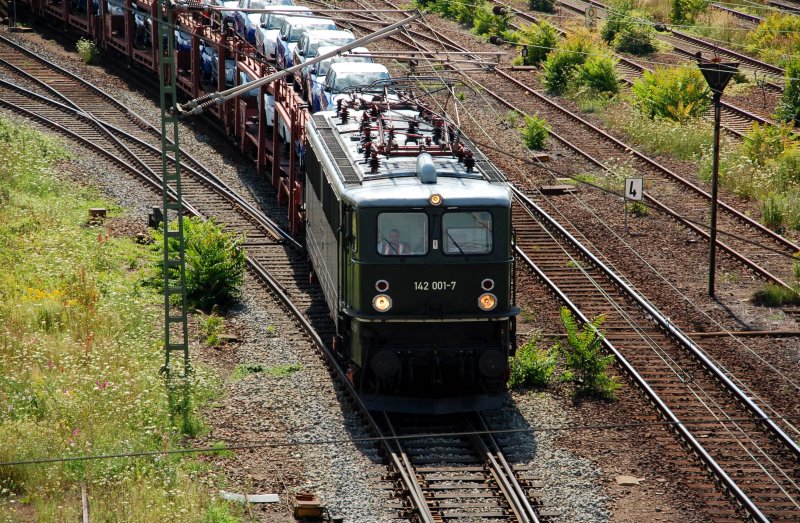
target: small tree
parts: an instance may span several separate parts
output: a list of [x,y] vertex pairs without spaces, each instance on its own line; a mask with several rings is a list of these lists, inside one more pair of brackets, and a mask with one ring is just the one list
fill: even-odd
[[538,64],[546,59],[548,55],[557,45],[559,38],[558,32],[554,26],[546,21],[542,21],[522,28],[519,32],[519,43],[527,46],[527,56],[523,57],[522,63],[529,66]]
[[[242,240],[223,231],[222,227],[211,221],[203,221],[197,218],[183,219],[184,227],[186,271],[187,300],[191,306],[209,312],[216,306],[226,306],[238,297],[244,282],[245,254],[241,246]],[[159,274],[159,285],[163,284],[163,261],[160,257],[155,263]],[[163,234],[157,230],[155,246],[160,252],[163,248]],[[170,239],[172,250],[178,251],[177,239]]]
[[776,115],[778,119],[795,124],[800,124],[800,59],[795,58],[786,67],[786,84],[781,98],[777,106]]
[[540,150],[544,148],[545,142],[549,132],[549,126],[545,120],[535,115],[533,116],[525,116],[525,127],[521,132],[523,143],[530,149]]
[[646,71],[640,79],[635,82],[632,88],[635,104],[640,110],[651,118],[658,117],[681,121],[700,116],[704,113],[709,103],[710,93],[707,83],[697,67],[675,67],[673,68],[658,68],[653,72]]
[[621,386],[614,377],[608,375],[607,369],[614,359],[613,355],[603,356],[601,352],[603,336],[599,328],[606,319],[602,315],[580,328],[572,314],[565,306],[560,313],[567,335],[566,343],[557,343],[557,348],[564,358],[565,362],[565,370],[561,377],[562,381],[575,383],[576,387],[576,395],[581,396],[585,395],[611,399],[615,398],[615,392]]
[[473,29],[476,34],[481,35],[503,35],[508,32],[510,20],[512,15],[510,11],[503,14],[495,14],[492,8],[484,4],[478,4],[475,8],[474,25]]

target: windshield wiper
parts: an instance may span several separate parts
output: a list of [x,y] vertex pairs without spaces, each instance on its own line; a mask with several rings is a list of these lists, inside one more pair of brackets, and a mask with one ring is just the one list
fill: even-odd
[[461,254],[462,255],[467,259],[467,256],[463,250],[460,246],[450,234],[449,232],[446,232],[448,238],[449,238],[453,245],[455,245]]
[[385,245],[389,245],[397,256],[400,254],[398,250],[385,236],[381,235],[380,236],[381,240],[383,241]]

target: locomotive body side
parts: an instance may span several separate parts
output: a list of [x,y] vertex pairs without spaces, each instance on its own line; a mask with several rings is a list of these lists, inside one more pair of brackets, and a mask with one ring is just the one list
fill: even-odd
[[[337,350],[350,367],[348,373],[368,407],[377,410],[440,413],[499,407],[505,398],[508,358],[514,351],[513,263],[510,189],[500,177],[487,176],[482,169],[470,172],[453,154],[392,155],[377,162],[359,159],[364,150],[363,123],[335,123],[336,113],[316,113],[307,124],[306,178],[307,248],[337,326]],[[398,129],[413,116],[401,112],[384,116]],[[395,245],[389,240],[390,231],[399,237]],[[426,126],[412,123],[417,130]]]

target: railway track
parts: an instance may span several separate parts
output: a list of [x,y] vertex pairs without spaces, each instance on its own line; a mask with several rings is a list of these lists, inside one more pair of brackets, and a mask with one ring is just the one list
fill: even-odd
[[[800,452],[794,440],[800,433],[792,423],[782,420],[783,414],[751,399],[751,393],[738,385],[672,324],[624,282],[610,273],[592,274],[601,265],[595,258],[588,262],[572,235],[545,216],[530,197],[520,194],[514,217],[517,230],[518,254],[556,294],[586,320],[600,314],[608,314],[606,341],[608,349],[615,354],[620,365],[632,378],[666,419],[672,422],[679,437],[699,459],[725,491],[731,494],[750,516],[759,521],[792,521],[800,516],[800,493],[797,482],[797,462]],[[709,513],[715,520],[724,521],[737,515],[715,494],[709,494]],[[501,91],[495,82],[493,92]]]
[[[617,362],[666,420],[674,423],[673,430],[707,468],[724,489],[742,505],[747,513],[757,521],[794,521],[800,518],[800,485],[798,481],[800,450],[794,441],[800,434],[793,422],[780,420],[783,414],[751,400],[750,391],[743,390],[726,373],[664,316],[580,245],[571,233],[554,222],[526,194],[518,193],[520,205],[515,208],[518,255],[555,294],[585,321],[603,314],[607,318],[604,324],[605,346],[616,358]],[[719,499],[711,499],[709,514],[721,522],[734,516],[728,507],[715,506]]]
[[[584,164],[581,168],[590,171],[598,169],[607,173],[613,170],[609,167],[617,158],[627,157],[633,162],[630,166],[647,178],[648,189],[645,197],[650,205],[678,221],[694,234],[706,240],[710,237],[704,225],[707,221],[706,211],[710,204],[710,194],[695,184],[630,147],[557,103],[517,77],[510,71],[497,68],[491,73],[472,72],[464,76],[466,81],[474,85],[506,107],[523,115],[537,114],[551,124],[551,136],[573,151]],[[800,248],[729,205],[721,202],[719,231],[726,231],[718,246],[721,250],[765,280],[787,287],[793,276],[790,257]],[[433,36],[426,41],[436,41],[443,51],[469,52],[466,48],[454,42],[444,34]],[[417,31],[413,36],[416,41],[407,40],[404,44],[423,52],[418,43],[423,38]],[[580,146],[566,136],[574,136],[576,128],[581,130]]]
[[[279,300],[292,311],[296,320],[311,338],[342,385],[351,390],[351,397],[361,411],[365,424],[372,424],[375,434],[385,437],[387,465],[393,466],[401,485],[398,490],[413,499],[397,510],[425,521],[457,521],[480,514],[498,521],[539,522],[528,500],[528,490],[532,484],[524,471],[513,471],[490,435],[473,435],[467,439],[473,446],[473,467],[468,467],[460,459],[450,465],[461,470],[447,472],[447,457],[441,457],[439,465],[427,471],[422,467],[409,474],[414,460],[414,442],[387,435],[387,430],[397,430],[388,417],[380,425],[360,403],[325,341],[331,339],[334,331],[326,304],[319,288],[310,284],[308,265],[297,244],[273,222],[267,219],[218,181],[192,182],[198,174],[185,172],[184,195],[186,208],[194,214],[216,220],[228,229],[244,235],[249,271]],[[113,101],[99,90],[41,61],[28,72],[8,66],[14,52],[25,52],[12,45],[0,46],[0,63],[28,84],[24,86],[4,80],[0,81],[0,105],[34,120],[68,138],[82,143],[122,170],[136,177],[155,192],[160,192],[160,170],[153,158],[159,159],[160,151],[104,120],[83,110],[74,100],[80,98],[84,106],[104,109],[96,112],[116,119],[118,124],[146,128],[144,120],[132,115],[120,114]],[[487,431],[479,417],[475,427],[462,426],[460,430]],[[31,86],[37,86],[62,102],[32,91]],[[451,480],[436,479],[433,470],[450,475]],[[419,485],[418,474],[428,474],[424,488]],[[409,432],[408,425],[398,425],[400,431]],[[430,433],[433,427],[428,423],[424,432]],[[199,164],[183,153],[190,163]]]
[[[739,411],[730,410],[743,399],[731,398],[731,390],[713,390],[714,383],[721,378],[714,375],[711,369],[701,366],[696,369],[689,368],[687,361],[696,356],[688,356],[677,353],[665,356],[661,345],[657,343],[657,351],[649,344],[647,349],[657,353],[654,366],[647,371],[657,383],[667,382],[662,364],[665,358],[675,364],[670,370],[678,377],[673,379],[672,385],[677,386],[688,382],[696,388],[688,389],[696,396],[707,399],[700,403],[700,409],[685,406],[683,393],[679,391],[671,399],[685,410],[671,409],[670,412],[680,411],[681,413],[694,414],[699,410],[697,425],[701,427],[696,436],[683,436],[688,441],[700,439],[720,444],[710,451],[704,446],[702,451],[695,447],[696,452],[708,454],[712,459],[716,453],[726,459],[720,466],[719,460],[714,460],[718,467],[713,466],[705,457],[701,458],[711,470],[718,468],[730,478],[727,486],[754,517],[758,517],[754,509],[760,512],[760,507],[767,506],[762,515],[779,520],[785,516],[789,522],[798,515],[794,510],[797,506],[796,484],[790,480],[798,477],[796,467],[797,457],[789,442],[775,443],[773,438],[780,437],[782,430],[771,426],[768,421],[753,419],[752,415],[747,415],[751,408],[745,408]],[[303,261],[299,258],[294,258],[287,264],[285,251],[289,250],[284,240],[271,239],[269,244],[259,244],[248,237],[250,260],[250,266],[262,279],[272,281],[273,292],[282,296],[300,310],[308,311],[305,316],[311,326],[318,328],[312,331],[315,338],[324,349],[322,341],[326,335],[327,311],[319,293],[308,287],[296,283],[302,281]],[[612,335],[628,340],[624,334],[636,329],[630,326],[630,322],[617,324],[608,322],[609,328],[608,340],[613,340]],[[525,227],[524,240],[536,236],[535,229],[528,231],[527,226],[532,221],[520,219],[519,226]],[[715,415],[709,413],[707,405],[711,398],[724,408]],[[748,453],[763,457],[767,455],[772,462],[744,461]],[[645,375],[640,369],[648,369],[648,363],[642,360],[631,373]],[[746,415],[748,421],[740,421],[734,432],[732,427],[726,424],[724,420],[738,419],[744,420]],[[285,269],[275,274],[264,267],[273,267],[282,264],[288,265]],[[788,478],[790,482],[778,482],[777,492],[770,484],[770,480],[775,483],[774,478]],[[731,457],[731,447],[735,449],[746,447],[745,458],[740,453]],[[525,207],[528,213],[532,212],[525,198],[520,197],[520,207]],[[626,361],[623,357],[627,354],[633,362],[635,354],[620,352],[617,357],[622,361]],[[702,376],[711,372],[712,377],[698,385],[698,376]],[[731,513],[729,509],[725,510],[720,509],[718,514],[720,518],[728,517]],[[757,471],[766,469],[767,475],[757,477],[753,476]],[[652,339],[656,333],[648,330],[644,339]],[[520,256],[528,256],[531,252],[521,247]],[[659,396],[654,395],[650,398],[656,403],[664,400]],[[554,267],[566,267],[569,265],[554,261]],[[737,473],[731,474],[724,467],[732,466]],[[422,487],[407,485],[410,490],[419,491]],[[686,426],[692,423],[682,420],[678,427]],[[577,288],[588,287],[585,283],[579,282]],[[641,385],[646,388],[655,391],[652,385]],[[669,393],[673,387],[666,385],[665,390]],[[553,235],[543,227],[544,235]],[[752,463],[753,470],[742,465]],[[671,335],[675,335],[674,329],[667,328]],[[631,313],[619,313],[623,318]],[[95,125],[103,125],[102,122],[95,121]],[[543,247],[536,247],[533,251],[539,251]],[[509,482],[512,490],[518,489]],[[723,417],[721,423],[715,417]],[[280,245],[280,250],[271,248]],[[577,259],[572,254],[568,259]],[[595,305],[602,309],[606,308],[601,305]],[[646,353],[640,357],[646,359]],[[542,266],[547,265],[544,260]],[[707,390],[706,386],[713,387]]]

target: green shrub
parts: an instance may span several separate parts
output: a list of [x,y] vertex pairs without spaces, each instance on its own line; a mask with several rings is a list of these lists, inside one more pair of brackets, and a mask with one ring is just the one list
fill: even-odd
[[762,221],[765,226],[775,231],[780,231],[783,229],[785,218],[785,209],[786,205],[785,198],[779,194],[773,193],[767,197],[763,203]]
[[[748,33],[746,50],[756,55],[763,60],[788,68],[790,63],[796,61],[796,56],[800,47],[800,17],[793,14],[773,14],[761,22],[755,30]],[[795,73],[791,78],[799,78]]]
[[525,127],[521,132],[523,143],[530,149],[540,150],[544,148],[545,141],[549,133],[549,126],[546,121],[535,115],[533,116],[525,116]]
[[632,0],[621,0],[610,9],[607,19],[600,32],[601,38],[618,51],[639,55],[646,55],[655,51],[654,37],[655,33],[647,13],[634,10],[634,6]]
[[670,19],[673,24],[689,24],[693,23],[698,15],[706,10],[708,5],[708,0],[672,0],[671,7]]
[[550,93],[557,94],[563,94],[568,90],[576,74],[578,67],[584,63],[591,54],[597,51],[596,47],[587,33],[577,33],[559,43],[556,49],[548,55],[547,59],[544,63],[544,83]]
[[610,4],[607,14],[606,20],[600,31],[600,36],[606,43],[611,44],[619,31],[629,23],[629,13],[634,9],[633,0],[618,0]]
[[655,40],[655,32],[652,26],[645,22],[643,18],[641,18],[623,26],[615,36],[611,44],[615,50],[641,56],[650,54],[656,51]]
[[702,116],[709,103],[710,91],[699,69],[692,67],[676,67],[674,68],[658,68],[653,72],[646,71],[641,78],[634,83],[632,88],[635,104],[642,112],[652,118],[658,117],[681,121]]
[[527,56],[523,57],[522,63],[529,66],[538,64],[546,59],[548,54],[556,47],[559,39],[559,35],[555,27],[546,21],[542,21],[527,26],[523,26],[519,33],[519,43],[527,46]]
[[593,396],[610,399],[616,398],[616,391],[621,386],[615,378],[607,373],[608,366],[614,361],[613,355],[602,356],[602,345],[603,335],[599,328],[605,319],[602,315],[580,328],[572,314],[567,308],[561,308],[561,318],[566,330],[567,338],[566,343],[557,343],[557,349],[564,356],[565,370],[561,377],[562,381],[575,383],[577,396]]
[[292,364],[288,364],[269,368],[267,371],[272,376],[280,378],[288,377],[294,374],[303,370],[302,365],[296,363]]
[[596,54],[588,57],[584,63],[577,67],[575,79],[576,85],[582,87],[586,87],[591,90],[600,93],[617,93],[619,90],[619,79],[615,67],[618,61],[614,58],[609,56]]
[[762,166],[766,164],[768,160],[773,159],[780,155],[791,142],[791,128],[781,125],[766,125],[762,126],[758,122],[754,122],[751,130],[745,134],[742,140],[742,151],[751,161],[757,165]]
[[508,32],[510,20],[512,15],[510,11],[505,14],[494,14],[490,6],[484,4],[480,4],[475,8],[475,12],[473,30],[476,34],[489,36],[498,35],[504,35]]
[[786,66],[786,84],[783,93],[776,109],[776,117],[780,120],[794,124],[800,123],[800,59],[795,59]]
[[506,121],[511,128],[516,128],[519,124],[520,114],[513,110],[509,110],[506,115]]
[[93,64],[97,62],[99,58],[98,50],[95,43],[91,40],[80,38],[76,44],[76,47],[81,58],[85,64]]
[[773,306],[796,305],[800,304],[800,293],[795,289],[788,289],[780,285],[772,284],[767,284],[765,288],[756,292],[753,297],[752,301],[757,305],[766,306]]
[[510,388],[525,387],[534,387],[541,388],[546,386],[552,378],[556,363],[556,352],[543,350],[537,347],[535,340],[531,340],[519,348],[515,357],[509,359],[510,376],[508,384]]
[[220,342],[219,336],[224,326],[224,319],[216,313],[215,309],[208,315],[202,315],[199,319],[200,330],[205,338],[205,342],[209,347],[218,347]]
[[[205,221],[195,218],[183,219],[184,228],[186,273],[187,301],[192,307],[209,312],[215,305],[222,307],[231,303],[238,297],[244,282],[245,254],[241,246],[241,239],[225,232],[222,227],[214,223],[213,220]],[[159,252],[163,252],[163,234],[157,230],[155,245]],[[178,240],[173,238],[170,249],[175,253],[178,249]],[[163,271],[163,258],[156,261],[158,271]]]
[[555,0],[529,0],[529,7],[533,10],[547,13],[551,13],[555,12]]
[[794,278],[800,280],[800,252],[793,253],[792,269]]

